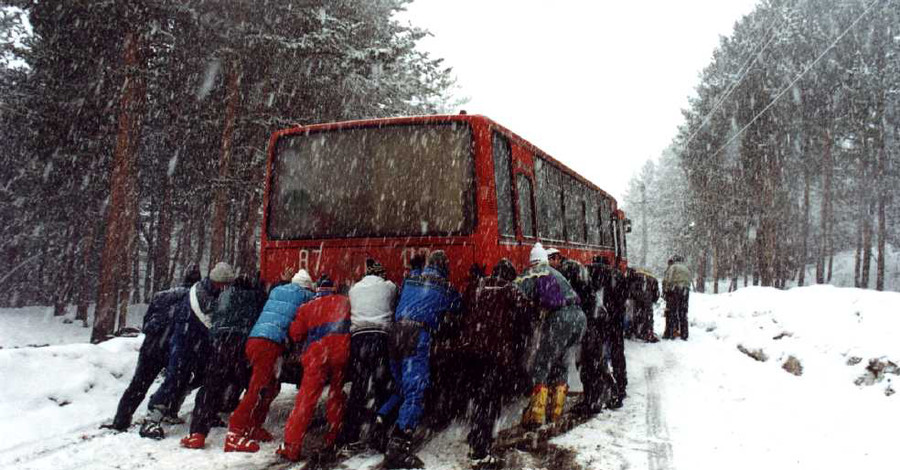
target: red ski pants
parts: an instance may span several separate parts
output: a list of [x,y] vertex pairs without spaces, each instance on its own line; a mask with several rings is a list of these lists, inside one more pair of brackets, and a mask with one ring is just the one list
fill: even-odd
[[329,424],[329,429],[325,437],[325,446],[330,445],[334,443],[340,431],[345,403],[345,396],[343,390],[344,370],[348,359],[347,348],[343,347],[336,351],[323,345],[317,344],[309,348],[301,357],[303,372],[300,388],[296,396],[295,405],[287,421],[285,429],[285,444],[302,446],[303,440],[314,411],[317,402],[329,377],[329,394],[326,406],[326,418]]
[[240,434],[247,433],[262,426],[267,416],[271,403],[280,391],[280,384],[278,372],[284,347],[276,342],[260,338],[249,338],[247,343],[245,351],[252,368],[252,373],[248,389],[230,418],[229,425],[229,430]]

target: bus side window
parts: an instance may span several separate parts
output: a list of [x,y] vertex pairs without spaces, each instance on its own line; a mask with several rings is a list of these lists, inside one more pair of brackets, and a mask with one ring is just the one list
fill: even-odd
[[513,211],[513,197],[511,179],[511,148],[508,140],[499,133],[494,132],[493,137],[492,153],[493,157],[495,181],[497,197],[498,221],[498,229],[501,236],[515,236],[514,218]]
[[521,173],[517,176],[517,184],[519,215],[519,220],[521,224],[521,232],[524,237],[535,237],[534,220],[533,193],[531,180]]

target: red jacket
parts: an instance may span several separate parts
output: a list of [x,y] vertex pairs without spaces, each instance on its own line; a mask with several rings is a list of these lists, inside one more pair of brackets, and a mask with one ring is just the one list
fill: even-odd
[[350,333],[350,302],[346,296],[333,294],[318,297],[302,305],[297,309],[295,318],[290,327],[289,332],[290,337],[301,348],[303,357],[315,354],[327,353],[327,355],[349,355]]

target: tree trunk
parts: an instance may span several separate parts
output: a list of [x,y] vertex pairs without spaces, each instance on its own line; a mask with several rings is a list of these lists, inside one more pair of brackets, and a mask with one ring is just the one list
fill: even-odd
[[713,286],[713,293],[717,294],[719,291],[718,281],[719,279],[719,244],[714,242],[713,247],[712,272]]
[[805,275],[808,250],[808,243],[810,224],[810,178],[809,171],[804,168],[804,184],[803,207],[802,239],[800,264],[797,286],[804,286],[805,282]]
[[191,262],[196,263],[199,268],[203,260],[203,256],[205,252],[207,229],[205,221],[208,220],[208,208],[204,206],[198,208],[199,214],[192,222],[192,227],[197,229],[196,237],[197,235],[197,251]]
[[832,191],[832,184],[833,162],[831,148],[831,133],[829,127],[825,132],[822,166],[823,190],[820,225],[821,239],[816,272],[816,284],[823,284],[826,282],[825,275],[825,267],[826,259],[830,257],[831,230],[830,227]]
[[856,245],[855,255],[854,262],[854,287],[860,288],[861,283],[860,279],[861,277],[861,264],[863,239],[862,230],[862,224],[861,222],[857,224]]
[[242,272],[253,275],[257,270],[258,264],[255,240],[255,231],[259,220],[260,192],[256,190],[259,182],[257,178],[254,178],[246,215],[244,219],[244,223],[239,234],[239,248],[237,265]]
[[82,263],[79,287],[80,289],[77,303],[76,316],[76,320],[81,320],[84,327],[88,327],[88,311],[91,298],[91,283],[89,279],[91,270],[94,253],[95,240],[97,228],[96,224],[90,224],[82,241]]
[[130,304],[136,304],[141,303],[140,291],[140,228],[139,217],[137,217],[137,223],[135,227],[132,244],[132,267]]
[[213,208],[212,233],[210,241],[210,249],[209,270],[217,263],[224,260],[224,251],[226,240],[225,231],[229,208],[228,194],[230,171],[233,149],[233,140],[235,127],[240,99],[240,81],[241,73],[238,59],[235,58],[229,61],[226,79],[226,106],[219,164],[218,181],[215,186]]
[[151,205],[148,230],[147,235],[147,247],[145,265],[143,292],[143,299],[148,302],[154,290],[153,281],[153,267],[157,236],[159,211],[158,202],[158,196],[153,195],[151,198]]
[[878,224],[877,260],[876,275],[876,290],[883,291],[885,286],[885,264],[886,232],[886,209],[887,189],[884,184],[884,174],[886,166],[886,150],[882,138],[882,147],[879,152],[878,171],[878,182],[876,186],[878,190],[877,202],[878,206],[877,210]]
[[101,261],[98,296],[91,342],[96,344],[109,338],[115,328],[116,314],[116,298],[119,282],[126,279],[137,207],[136,156],[140,138],[146,86],[143,74],[143,39],[137,31],[127,31],[124,42],[124,64],[127,71],[120,98],[116,147],[113,157],[110,181],[110,196]]
[[700,293],[705,292],[706,271],[707,267],[708,259],[708,246],[702,249],[698,257],[697,276],[695,290]]
[[153,282],[155,291],[159,291],[167,289],[171,286],[171,276],[168,275],[170,271],[169,265],[170,261],[170,249],[173,226],[172,220],[173,190],[172,186],[166,176],[163,181],[163,201],[158,214],[157,231],[155,248],[154,253],[154,280]]

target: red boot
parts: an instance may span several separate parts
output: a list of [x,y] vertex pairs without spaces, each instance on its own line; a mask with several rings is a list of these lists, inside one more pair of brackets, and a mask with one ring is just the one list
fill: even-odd
[[229,431],[226,436],[224,447],[224,452],[240,452],[255,453],[260,449],[259,444],[247,436],[237,432]]
[[181,446],[190,449],[201,449],[205,447],[205,435],[200,433],[192,433],[185,437],[180,441]]
[[260,426],[259,428],[255,428],[249,433],[249,437],[253,440],[263,442],[270,442],[274,440],[274,436],[269,432]]
[[284,443],[276,450],[276,454],[287,460],[295,462],[299,461],[301,458],[301,445],[295,444]]

